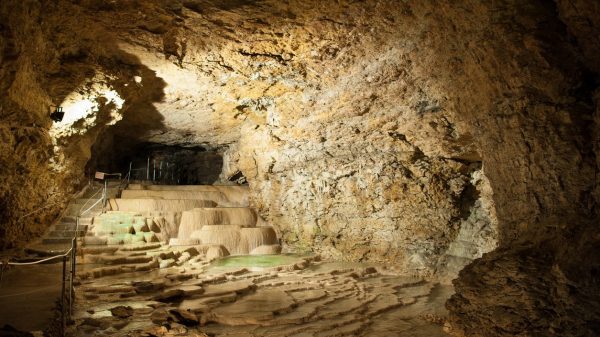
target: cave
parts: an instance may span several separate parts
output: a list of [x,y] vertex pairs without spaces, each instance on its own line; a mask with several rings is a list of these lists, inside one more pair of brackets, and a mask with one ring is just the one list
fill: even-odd
[[445,336],[468,337],[521,336],[600,336],[600,242],[598,208],[600,197],[600,2],[593,0],[399,1],[391,0],[3,0],[0,7],[0,336]]

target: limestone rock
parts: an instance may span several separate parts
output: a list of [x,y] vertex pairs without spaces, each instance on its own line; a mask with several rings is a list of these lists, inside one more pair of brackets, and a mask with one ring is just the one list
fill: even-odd
[[[596,260],[589,259],[600,240],[596,233],[600,195],[599,78],[598,0],[523,1],[345,1],[146,1],[0,1],[0,62],[0,168],[0,248],[14,247],[44,232],[65,207],[75,188],[85,182],[85,171],[137,155],[140,143],[208,148],[223,159],[222,179],[249,182],[250,202],[267,222],[276,224],[286,250],[313,251],[329,259],[383,262],[415,275],[452,280],[460,268],[472,262],[456,281],[457,295],[449,304],[453,329],[468,335],[528,334],[533,335],[594,335],[600,313],[586,299],[598,293]],[[164,243],[177,236],[182,212],[161,211],[150,215],[153,224],[146,223]],[[81,277],[102,277],[126,270],[149,270],[156,262],[144,266],[103,268],[82,272]],[[127,227],[124,236],[96,242],[115,244],[145,240],[144,236],[132,236]],[[59,104],[66,112],[64,120],[53,122],[48,116]],[[485,175],[490,189],[477,187],[476,175]],[[528,325],[522,317],[540,318]],[[225,255],[213,250],[210,257]],[[534,264],[522,252],[531,253]]]
[[133,315],[133,310],[134,309],[129,306],[118,306],[110,309],[111,313],[115,317],[119,318],[124,319],[122,318],[127,318]]
[[137,282],[133,282],[132,285],[137,293],[145,293],[156,292],[156,291],[164,289],[165,286],[164,281],[151,282],[147,281],[141,281]]
[[262,245],[255,248],[249,253],[252,255],[261,255],[276,254],[280,254],[282,249],[280,245],[276,244],[278,245]]
[[210,246],[206,253],[206,259],[209,261],[223,257],[229,256],[230,255],[226,248],[222,246]]
[[174,317],[175,321],[186,326],[195,326],[199,324],[199,322],[198,317],[194,313],[187,310],[176,309],[172,309],[168,312]]
[[154,297],[153,300],[161,302],[178,302],[182,300],[185,294],[184,290],[178,289],[172,289],[170,290],[166,290],[159,294]]
[[152,312],[150,318],[153,323],[162,325],[162,324],[172,320],[172,318],[170,314],[163,307]]

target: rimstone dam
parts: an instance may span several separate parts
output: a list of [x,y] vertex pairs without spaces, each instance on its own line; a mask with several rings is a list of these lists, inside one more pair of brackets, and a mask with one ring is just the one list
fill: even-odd
[[600,0],[0,0],[0,337],[170,337],[600,337]]

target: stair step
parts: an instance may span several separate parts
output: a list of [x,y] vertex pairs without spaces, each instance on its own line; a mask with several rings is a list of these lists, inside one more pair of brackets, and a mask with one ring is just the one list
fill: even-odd
[[70,243],[72,239],[73,238],[45,238],[41,240],[43,244],[49,244],[66,243]]
[[77,204],[82,205],[87,203],[88,206],[90,206],[102,197],[101,193],[100,193],[92,199],[86,198],[79,198],[74,200],[74,203]]
[[68,245],[61,244],[59,245],[39,245],[25,248],[25,252],[30,255],[41,257],[47,257],[54,256],[65,253],[70,247],[70,240]]
[[[76,223],[76,215],[69,215],[65,216],[61,219],[61,223]],[[83,224],[91,224],[93,220],[93,216],[89,216],[85,215],[87,216],[80,217],[79,222],[80,220],[80,225]]]
[[89,226],[90,225],[85,224],[85,225],[80,223],[79,227],[74,223],[60,223],[55,225],[54,230],[59,231],[73,231],[77,229],[80,231],[87,231]]
[[[72,230],[68,230],[64,231],[53,230],[55,231],[51,231],[48,235],[48,238],[70,238],[74,237],[76,231]],[[82,230],[78,230],[80,231],[77,231],[78,236],[84,236],[86,232],[87,231]]]

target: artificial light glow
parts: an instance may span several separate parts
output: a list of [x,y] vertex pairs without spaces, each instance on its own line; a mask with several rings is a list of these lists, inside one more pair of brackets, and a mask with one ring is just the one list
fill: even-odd
[[123,118],[119,111],[125,102],[114,89],[106,83],[113,78],[98,73],[94,78],[90,79],[85,85],[69,94],[60,105],[64,111],[64,118],[60,121],[55,121],[50,130],[50,134],[55,144],[57,139],[77,134],[83,134],[92,127],[96,125],[97,115],[100,108],[101,97],[106,104],[113,104],[113,108],[109,113],[110,118],[106,125],[114,125]]

